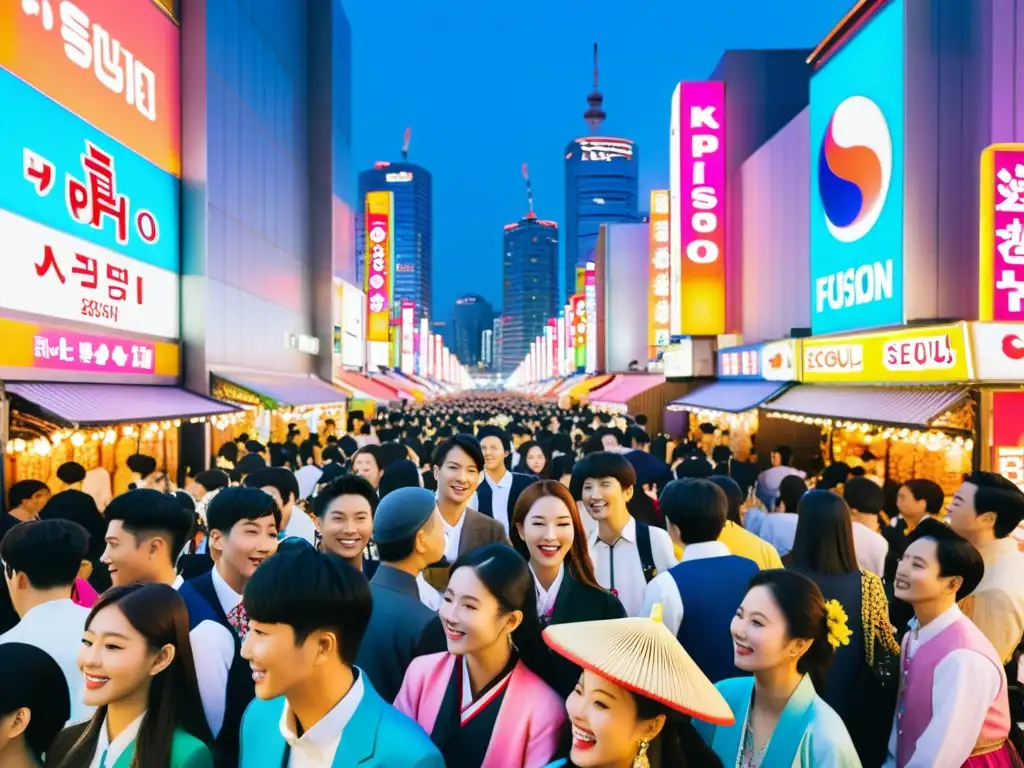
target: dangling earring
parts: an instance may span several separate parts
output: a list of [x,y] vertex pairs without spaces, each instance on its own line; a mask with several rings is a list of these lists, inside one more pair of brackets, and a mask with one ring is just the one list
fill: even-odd
[[639,746],[639,750],[632,763],[632,768],[650,768],[650,761],[646,754],[650,743],[646,740],[642,740]]

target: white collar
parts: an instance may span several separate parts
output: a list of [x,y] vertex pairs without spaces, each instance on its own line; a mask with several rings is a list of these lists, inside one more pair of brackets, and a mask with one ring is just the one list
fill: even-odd
[[40,620],[47,620],[52,615],[66,610],[70,607],[79,608],[70,598],[59,598],[61,599],[53,600],[38,604],[25,613],[21,620],[23,622],[29,621],[30,617]]
[[954,603],[951,607],[934,619],[924,628],[919,629],[919,623],[916,616],[909,621],[908,625],[912,633],[914,633],[914,639],[917,645],[923,644],[936,636],[951,625],[963,615],[958,606]]
[[223,611],[226,615],[238,605],[242,600],[242,595],[238,594],[225,580],[216,565],[212,570],[212,583],[219,603]]
[[[282,736],[290,747],[302,746],[324,752],[337,744],[341,737],[345,728],[353,717],[364,695],[364,687],[362,674],[353,669],[356,674],[353,684],[339,702],[316,723],[311,727],[305,730],[301,737],[297,735],[294,714],[286,700],[279,724],[279,728]],[[333,756],[324,755],[329,758]]]
[[119,758],[131,745],[136,739],[146,712],[140,716],[121,732],[113,741],[109,740],[106,718],[102,724],[97,745],[96,754],[101,755],[106,751],[105,766],[114,766]]
[[537,599],[538,615],[543,616],[553,609],[561,585],[564,579],[565,570],[564,562],[560,565],[558,574],[549,589],[545,590],[531,564],[529,566],[536,587]]
[[492,488],[510,489],[512,485],[512,473],[506,469],[500,481],[494,482],[486,472],[484,473],[485,479]]
[[727,556],[731,554],[727,546],[718,540],[685,545],[682,560],[684,562]]
[[[628,521],[619,534],[619,538],[635,544],[636,538],[636,520],[630,515]],[[599,531],[600,531],[599,524],[595,520],[596,525],[591,534],[589,543],[592,547],[598,543],[605,543],[605,545],[611,547],[600,538]]]

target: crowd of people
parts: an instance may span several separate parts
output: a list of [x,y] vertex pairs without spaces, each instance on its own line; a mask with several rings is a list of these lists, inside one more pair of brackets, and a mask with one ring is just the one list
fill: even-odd
[[787,447],[775,446],[764,469],[692,442],[649,433],[644,416],[612,415],[504,395],[472,395],[370,414],[351,413],[343,430],[326,421],[304,440],[292,429],[285,444],[264,445],[245,434],[222,447],[209,468],[174,490],[149,457],[134,457],[138,478],[128,492],[101,502],[81,489],[84,469],[72,463],[60,468],[61,491],[29,479],[12,485],[0,527],[0,671],[0,767],[5,768],[348,768],[682,768],[689,766],[756,768],[939,768],[1020,766],[1022,707],[1019,662],[1024,624],[1024,556],[1012,536],[1024,519],[1024,493],[1000,475],[971,472],[948,504],[936,483],[913,479],[897,489],[898,516],[888,518],[883,487],[835,463],[810,481],[791,465]]

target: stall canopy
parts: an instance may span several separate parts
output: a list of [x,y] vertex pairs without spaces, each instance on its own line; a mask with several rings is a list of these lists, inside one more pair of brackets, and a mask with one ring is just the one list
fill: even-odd
[[574,386],[587,379],[588,374],[584,373],[578,373],[570,375],[559,383],[550,393],[553,397],[557,398],[571,390]]
[[234,385],[249,392],[263,400],[266,407],[273,409],[283,406],[300,407],[344,403],[352,396],[351,392],[340,388],[311,375],[296,375],[276,374],[242,371],[214,370],[213,375],[217,378]]
[[397,399],[394,389],[376,381],[361,373],[342,371],[336,375],[342,384],[353,389],[355,398],[360,399],[371,400],[379,404],[384,405]]
[[7,392],[40,409],[45,417],[67,426],[103,426],[117,424],[204,417],[235,413],[239,408],[171,386],[15,382],[6,384]]
[[630,374],[626,375],[616,375],[615,380],[603,386],[590,397],[591,404],[607,404],[624,405],[637,396],[665,382],[665,377],[661,375],[647,374]]
[[614,379],[614,375],[603,374],[592,376],[574,385],[566,394],[572,398],[578,398],[586,396],[591,392],[609,383]]
[[909,388],[860,386],[834,386],[809,384],[796,386],[767,405],[768,410],[798,415],[836,419],[846,419],[882,425],[917,427],[931,427],[934,421],[968,397],[970,392],[964,388],[931,388],[921,387]]
[[669,411],[677,411],[697,409],[730,413],[741,413],[759,406],[789,387],[790,383],[770,381],[718,381],[695,389],[670,403],[667,407]]
[[372,379],[395,391],[392,399],[397,399],[409,401],[421,401],[423,396],[416,393],[409,383],[397,377],[387,373],[379,373],[373,375]]

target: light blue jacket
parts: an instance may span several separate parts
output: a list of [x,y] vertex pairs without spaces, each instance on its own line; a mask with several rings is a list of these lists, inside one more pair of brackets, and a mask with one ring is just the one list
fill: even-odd
[[[363,673],[363,697],[345,728],[331,768],[445,768],[443,757],[420,726],[384,701],[374,689]],[[254,699],[245,712],[241,728],[239,765],[245,768],[281,768],[287,744],[279,728],[285,704],[285,697],[266,701]]]

